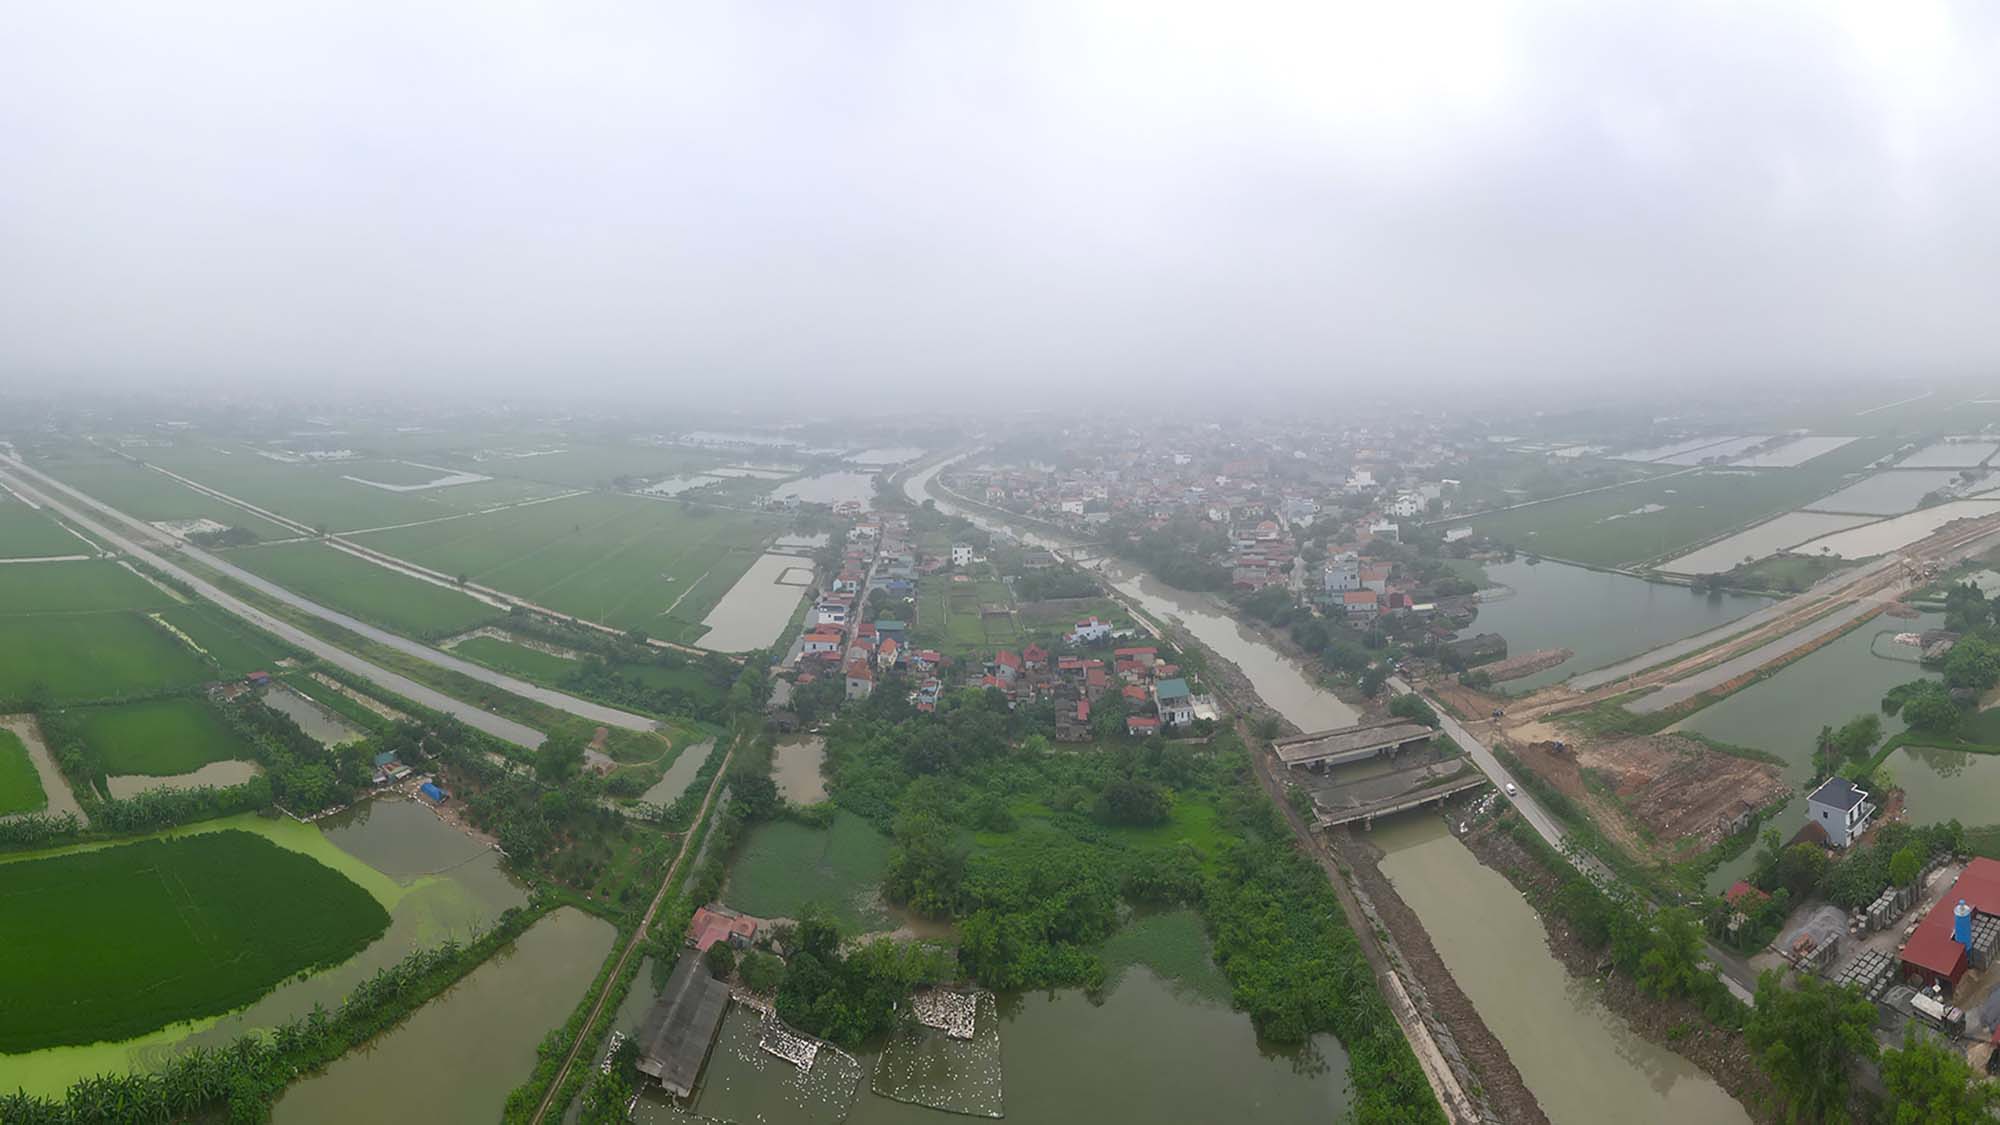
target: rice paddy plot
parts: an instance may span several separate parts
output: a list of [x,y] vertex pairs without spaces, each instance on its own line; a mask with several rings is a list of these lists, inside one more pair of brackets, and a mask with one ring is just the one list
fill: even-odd
[[1924,539],[1955,520],[1983,518],[2000,514],[2000,500],[1982,499],[1949,502],[1808,541],[1797,548],[1798,553],[1850,559],[1866,558],[1900,549]]
[[1732,463],[1739,467],[1754,468],[1790,468],[1840,448],[1857,439],[1850,437],[1826,436],[1801,437],[1758,453],[1740,458]]
[[1667,573],[1688,575],[1725,572],[1748,561],[1754,561],[1818,537],[1871,522],[1872,516],[1808,512],[1792,512],[1745,530],[1659,565],[1658,569]]
[[148,617],[185,637],[184,643],[197,647],[216,664],[221,678],[236,678],[253,671],[266,669],[288,653],[286,648],[273,637],[242,622],[210,603],[197,602],[150,613]]
[[466,574],[476,581],[561,612],[623,628],[638,628],[654,635],[668,635],[672,622],[696,626],[750,566],[780,525],[774,517],[609,494],[588,494],[456,520],[359,536],[363,544],[446,574]]
[[24,742],[11,730],[0,728],[0,816],[39,812],[48,807],[48,798]]
[[740,847],[722,897],[732,907],[761,917],[797,917],[809,903],[828,906],[844,927],[869,931],[886,927],[891,918],[881,905],[879,889],[888,865],[890,841],[865,820],[841,810],[827,829],[817,829],[789,820],[759,823]]
[[291,537],[295,531],[202,493],[145,466],[106,457],[44,458],[36,463],[40,470],[125,514],[146,521],[168,522],[206,518],[233,527],[240,527],[264,539]]
[[389,630],[421,639],[438,638],[474,628],[502,617],[504,611],[458,590],[432,583],[371,562],[321,542],[298,542],[242,549],[229,553],[229,561],[299,594],[351,616]]
[[1969,468],[1984,464],[1996,451],[2000,451],[2000,443],[1989,441],[1956,441],[1948,440],[1934,443],[1912,454],[1899,463],[1899,467],[1906,469],[1929,468]]
[[7,949],[8,971],[0,976],[0,1053],[127,1038],[179,1021],[225,1012],[250,1002],[299,971],[346,960],[387,928],[389,915],[366,891],[330,868],[246,832],[224,831],[0,864],[0,948]]
[[251,454],[224,462],[181,463],[167,454],[156,457],[160,464],[196,482],[248,504],[306,526],[337,532],[441,518],[489,506],[554,494],[556,488],[520,481],[484,481],[450,487],[398,492],[345,478],[357,462],[290,464]]
[[163,777],[189,773],[213,762],[252,759],[252,749],[205,699],[178,697],[141,702],[79,709],[77,717],[85,743],[92,749],[107,774]]
[[489,635],[469,637],[451,647],[454,653],[494,669],[545,683],[558,683],[578,667],[576,660]]
[[0,490],[0,558],[10,559],[66,556],[93,552],[93,545],[71,532],[45,510],[34,508],[14,498],[4,490]]
[[0,566],[0,614],[47,614],[166,608],[181,604],[132,571],[109,559],[38,564]]
[[1894,515],[1914,510],[1925,495],[1953,484],[1957,478],[1957,472],[1943,470],[1925,471],[1889,470],[1872,475],[1806,505],[1812,511],[1877,515]]
[[161,694],[212,681],[218,676],[211,664],[138,612],[0,616],[0,700],[26,698],[39,687],[57,704]]

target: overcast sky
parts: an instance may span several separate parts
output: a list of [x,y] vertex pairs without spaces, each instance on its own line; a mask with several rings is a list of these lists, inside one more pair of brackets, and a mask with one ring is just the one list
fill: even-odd
[[864,376],[870,393],[968,385],[1070,392],[1081,386],[1339,387],[1370,376],[1577,379],[1861,374],[1911,378],[1992,370],[2000,359],[2000,7],[1990,3],[1644,2],[1089,3],[608,3],[64,0],[0,8],[0,385],[187,379],[583,386],[844,394],[829,378]]

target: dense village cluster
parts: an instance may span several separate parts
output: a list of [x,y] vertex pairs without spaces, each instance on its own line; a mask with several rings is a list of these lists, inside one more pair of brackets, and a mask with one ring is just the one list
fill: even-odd
[[[1011,704],[1049,704],[1055,707],[1057,741],[1088,742],[1100,728],[1092,720],[1112,705],[1127,735],[1142,736],[1186,731],[1218,719],[1217,704],[1181,666],[1173,648],[1142,632],[1088,614],[1039,641],[955,657],[912,642],[913,622],[905,618],[923,585],[965,583],[986,560],[971,543],[954,541],[945,551],[927,552],[916,547],[907,514],[866,512],[848,530],[838,569],[812,604],[808,623],[789,654],[790,681],[775,697],[780,726],[796,725],[797,715],[785,705],[796,691],[837,684],[839,700],[866,700],[878,689],[904,691],[920,713],[934,711],[942,694],[959,686],[982,687],[1004,694]],[[1060,565],[1048,551],[1026,552],[1022,566],[1031,571]]]

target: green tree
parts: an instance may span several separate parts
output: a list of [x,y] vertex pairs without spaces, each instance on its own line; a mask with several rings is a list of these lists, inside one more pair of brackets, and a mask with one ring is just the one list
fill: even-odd
[[1888,1125],[1988,1125],[1992,1120],[1991,1111],[2000,1105],[2000,1087],[1975,1074],[1959,1052],[1907,1028],[1902,1048],[1888,1048],[1881,1056],[1880,1073],[1888,1094],[1884,1108]]
[[785,963],[773,954],[758,950],[753,950],[746,953],[740,960],[738,965],[744,985],[752,992],[765,996],[773,996],[781,986],[785,972]]
[[1439,727],[1440,721],[1436,713],[1423,698],[1413,693],[1407,693],[1394,698],[1389,705],[1388,710],[1391,715],[1435,728]]
[[1703,945],[1702,930],[1695,914],[1685,907],[1660,910],[1653,918],[1647,951],[1641,957],[1637,980],[1641,988],[1657,997],[1693,995],[1702,977]]
[[579,742],[551,737],[535,752],[535,770],[538,777],[547,784],[559,784],[576,773],[581,767],[585,759],[585,747]]
[[1923,859],[1914,846],[1905,846],[1897,851],[1891,856],[1889,866],[1889,876],[1892,883],[1899,886],[1914,886],[1923,865]]
[[726,941],[716,941],[703,953],[703,961],[708,970],[715,979],[726,980],[735,972],[737,960],[733,947]]
[[1795,899],[1803,896],[1819,885],[1829,868],[1829,860],[1824,850],[1814,844],[1803,842],[1786,847],[1778,858],[1775,874],[1777,883],[1790,892]]
[[1760,978],[1753,1007],[1744,1029],[1754,1056],[1784,1100],[1789,1122],[1845,1122],[1853,1062],[1875,1056],[1877,1048],[1871,1032],[1877,1013],[1875,1006],[1851,987],[1836,987],[1816,977],[1801,977],[1796,988],[1785,987],[1778,972],[1767,970]]

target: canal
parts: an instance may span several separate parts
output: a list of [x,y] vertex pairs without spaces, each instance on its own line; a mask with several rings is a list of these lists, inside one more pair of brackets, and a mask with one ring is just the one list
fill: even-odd
[[[1743,1111],[1716,1083],[1683,1058],[1634,1034],[1583,982],[1573,980],[1549,950],[1541,920],[1504,878],[1484,867],[1430,815],[1418,813],[1378,825],[1371,841],[1386,854],[1380,867],[1416,913],[1458,983],[1506,1049],[1551,1120],[1560,1123],[1616,1120],[1645,1122],[1748,1121]],[[1323,729],[1353,710],[1310,681],[1304,670],[1215,609],[1149,579],[1126,577],[1117,586],[1153,612],[1179,618],[1195,638],[1238,663],[1263,700],[1304,730]],[[996,525],[926,491],[941,465],[910,476],[905,485],[913,500],[934,499],[940,511],[963,516],[992,531]]]
[[1541,919],[1504,877],[1481,864],[1433,814],[1413,813],[1376,827],[1369,841],[1386,854],[1378,867],[1418,916],[1455,980],[1508,1051],[1508,1055],[1554,1125],[1583,1125],[1612,1120],[1640,1125],[1691,1122],[1719,1125],[1750,1120],[1742,1107],[1694,1064],[1636,1034],[1598,999],[1590,982],[1573,977],[1546,949],[1546,931]]

